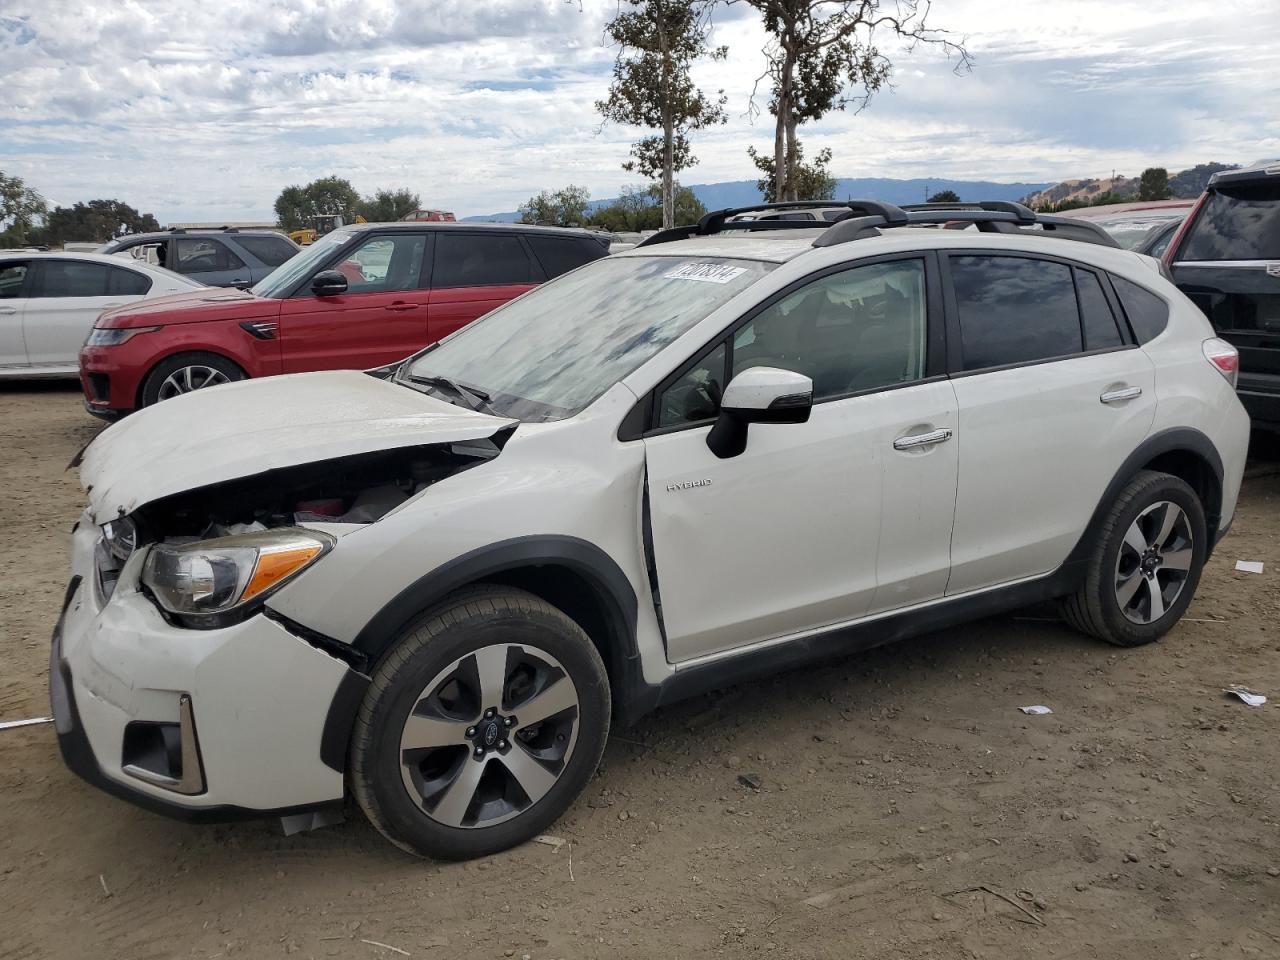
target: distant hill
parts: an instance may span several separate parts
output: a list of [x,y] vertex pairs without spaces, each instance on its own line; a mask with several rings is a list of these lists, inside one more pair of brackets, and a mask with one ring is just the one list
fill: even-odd
[[[1064,181],[1021,198],[1028,206],[1037,207],[1047,204],[1057,205],[1067,201],[1090,201],[1102,194],[1110,193],[1119,196],[1137,196],[1140,179],[1117,176],[1113,178],[1088,178]],[[1171,175],[1169,181],[1171,196],[1177,198],[1194,199],[1202,193],[1212,175],[1220,170],[1234,169],[1237,165],[1212,162],[1198,165]]]
[[[986,181],[963,181],[939,179],[844,178],[838,178],[836,184],[835,197],[839,200],[856,199],[873,199],[898,204],[923,202],[929,195],[946,190],[954,191],[963,201],[998,200],[1014,200],[1049,187],[1049,183],[1005,183]],[[753,179],[719,183],[690,185],[698,199],[710,210],[751,205],[760,202],[762,197]],[[512,211],[464,218],[473,221],[513,222],[519,218],[519,213]],[[613,203],[616,197],[591,201],[591,210]]]

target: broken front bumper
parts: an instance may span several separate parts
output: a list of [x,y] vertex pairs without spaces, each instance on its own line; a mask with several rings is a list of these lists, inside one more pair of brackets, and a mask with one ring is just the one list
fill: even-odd
[[67,765],[82,778],[108,792],[155,811],[187,819],[214,821],[292,813],[341,801],[343,794],[343,759],[354,713],[368,681],[362,675],[261,614],[219,630],[188,630],[166,623],[152,603],[123,577],[109,601],[102,604],[91,567],[97,530],[83,520],[75,536],[72,579],[53,638],[50,669],[50,693],[60,747]]

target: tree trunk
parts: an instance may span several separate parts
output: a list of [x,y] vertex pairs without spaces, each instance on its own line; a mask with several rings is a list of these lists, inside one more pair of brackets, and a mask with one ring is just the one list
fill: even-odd
[[673,141],[673,122],[669,106],[664,112],[664,148],[662,178],[662,221],[663,229],[668,229],[674,226],[674,210]]
[[794,112],[789,112],[787,120],[786,136],[787,140],[787,167],[788,171],[786,200],[794,201],[799,199],[799,153],[796,132],[797,124]]
[[779,81],[775,125],[775,140],[774,149],[775,169],[772,201],[780,202],[784,199],[788,177],[786,146],[785,138],[790,108],[790,100],[791,82],[789,66],[785,66]]

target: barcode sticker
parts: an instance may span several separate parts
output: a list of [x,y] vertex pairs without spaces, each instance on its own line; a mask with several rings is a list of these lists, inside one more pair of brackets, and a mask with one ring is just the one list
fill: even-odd
[[664,279],[685,280],[726,284],[746,272],[746,268],[711,262],[689,262],[664,275]]

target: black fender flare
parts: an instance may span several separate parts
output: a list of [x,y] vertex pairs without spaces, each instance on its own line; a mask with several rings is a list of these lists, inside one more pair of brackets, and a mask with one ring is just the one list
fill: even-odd
[[1216,447],[1207,435],[1194,428],[1181,427],[1164,430],[1151,435],[1128,456],[1116,472],[1103,493],[1085,531],[1065,561],[1064,566],[1075,564],[1087,559],[1094,535],[1103,517],[1123,488],[1143,466],[1162,454],[1185,451],[1196,455],[1207,464],[1212,472],[1216,485],[1217,503],[1205,503],[1206,520],[1210,529],[1209,552],[1215,547],[1221,516],[1221,501],[1224,482],[1224,469],[1221,457]]
[[454,558],[420,577],[401,591],[370,619],[353,640],[352,645],[374,662],[382,655],[399,632],[416,617],[458,589],[511,570],[548,565],[568,567],[593,587],[605,613],[612,636],[608,639],[621,644],[620,654],[630,661],[638,656],[636,634],[639,603],[630,581],[612,557],[598,546],[580,538],[557,535],[531,535],[493,543]]

